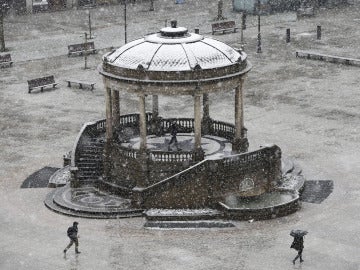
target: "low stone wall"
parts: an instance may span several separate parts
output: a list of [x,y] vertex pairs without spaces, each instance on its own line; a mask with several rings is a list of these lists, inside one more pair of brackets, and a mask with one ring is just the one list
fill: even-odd
[[286,191],[293,193],[293,199],[278,205],[271,205],[267,207],[253,209],[247,208],[248,209],[230,208],[225,204],[219,201],[219,205],[218,210],[222,211],[224,219],[237,220],[260,220],[271,219],[279,217],[286,216],[295,212],[301,208],[301,202],[298,194],[293,191]]
[[192,208],[213,207],[228,194],[236,194],[240,196],[255,196],[272,190],[275,184],[281,177],[281,152],[279,147],[275,146],[271,146],[252,152],[237,155],[219,160],[205,160],[171,177],[157,183],[142,190],[137,196],[141,196],[141,205],[145,208],[176,208],[180,207]]

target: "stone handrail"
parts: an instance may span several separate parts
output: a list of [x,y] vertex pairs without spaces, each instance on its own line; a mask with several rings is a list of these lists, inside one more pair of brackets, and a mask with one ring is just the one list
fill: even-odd
[[204,160],[176,174],[156,183],[143,189],[142,191],[145,199],[147,194],[165,190],[170,187],[176,185],[180,185],[186,181],[192,180],[194,175],[198,170],[199,172],[204,170],[206,163],[210,160]]
[[271,147],[265,147],[255,151],[241,154],[233,155],[222,159],[222,165],[225,167],[236,167],[246,165],[253,162],[257,162],[261,160],[262,160],[268,156],[270,152]]
[[96,132],[97,133],[105,131],[106,127],[106,121],[107,120],[103,119],[98,121],[85,123],[78,134],[73,146],[73,148],[71,152],[71,167],[76,167],[76,163],[80,149],[81,139],[85,137],[83,136],[90,135],[94,136]]

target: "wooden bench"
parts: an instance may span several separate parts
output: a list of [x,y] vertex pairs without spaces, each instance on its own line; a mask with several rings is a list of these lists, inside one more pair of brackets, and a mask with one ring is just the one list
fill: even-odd
[[212,35],[214,35],[216,31],[217,32],[222,32],[223,34],[227,31],[233,31],[235,33],[238,28],[236,27],[235,26],[235,21],[223,21],[225,22],[221,22],[213,23],[212,26]]
[[81,55],[84,53],[91,53],[95,54],[96,52],[94,42],[88,42],[86,43],[76,44],[68,45],[68,56],[73,55]]
[[92,89],[90,90],[94,90],[94,87],[95,83],[89,82],[75,80],[69,79],[65,81],[69,84],[66,86],[71,87],[71,84],[74,83],[79,85],[79,89],[83,89],[83,86],[88,86]]
[[43,77],[29,80],[27,81],[28,83],[28,93],[31,93],[32,90],[38,88],[40,88],[42,93],[45,87],[50,87],[51,85],[54,89],[57,84],[56,82],[55,84],[54,76],[46,76],[48,77]]
[[348,65],[360,66],[360,59],[351,58],[335,56],[331,55],[322,54],[313,52],[303,51],[296,51],[295,55],[296,55],[297,58],[303,58],[316,60],[325,61],[333,63],[336,63]]
[[301,6],[297,9],[296,16],[297,14],[297,18],[302,17],[310,17],[315,15],[314,7],[310,6]]
[[0,55],[0,66],[3,67],[10,67],[12,65],[13,61],[11,59],[11,55],[9,54],[3,54],[5,55]]

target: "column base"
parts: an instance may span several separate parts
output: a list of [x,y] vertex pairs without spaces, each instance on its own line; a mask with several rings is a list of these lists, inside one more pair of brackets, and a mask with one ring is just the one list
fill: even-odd
[[193,160],[197,162],[204,160],[205,156],[205,153],[202,148],[199,148],[193,151],[194,155],[194,156]]
[[78,168],[76,167],[71,167],[70,170],[70,176],[71,174],[70,183],[70,187],[73,188],[78,188],[80,186],[77,175],[78,173]]
[[205,117],[207,118],[203,118],[201,124],[201,132],[203,135],[207,135],[210,134],[211,126],[212,119],[209,117]]
[[164,135],[164,132],[161,125],[161,118],[159,117],[154,117],[150,122],[150,133],[156,135],[156,136],[160,136]]
[[234,139],[232,143],[232,151],[234,154],[241,153],[249,151],[248,150],[249,145],[248,140],[247,138],[237,138],[239,139]]
[[106,140],[104,147],[104,155],[103,164],[104,170],[103,177],[104,179],[108,179],[111,178],[111,158],[110,160],[111,154],[111,150],[113,146],[112,143],[112,141]]
[[143,208],[144,204],[144,199],[142,191],[144,189],[142,188],[135,187],[132,191],[131,196],[131,206],[135,208]]
[[137,161],[140,166],[141,170],[142,171],[139,171],[137,176],[136,177],[136,188],[139,189],[145,188],[148,184],[148,178],[149,174],[148,165],[148,154],[145,150],[141,150],[137,157]]

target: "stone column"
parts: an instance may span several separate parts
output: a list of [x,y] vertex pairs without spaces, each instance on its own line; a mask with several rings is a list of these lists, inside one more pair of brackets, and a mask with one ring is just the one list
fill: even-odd
[[104,149],[104,157],[103,161],[104,167],[104,178],[106,179],[111,178],[111,157],[112,141],[113,137],[112,116],[111,88],[107,86],[107,84],[105,80],[104,79],[104,83],[106,90],[105,98],[106,108],[106,132],[105,137],[106,141]]
[[194,148],[195,156],[195,160],[202,160],[204,157],[203,152],[201,146],[201,95],[195,93],[194,98],[194,125],[195,139]]
[[77,0],[66,0],[66,7],[67,9],[71,9],[75,6],[77,6]]
[[113,128],[112,123],[113,125],[112,114],[112,103],[111,88],[107,87],[106,88],[106,141],[110,142],[112,140],[113,136]]
[[33,11],[33,0],[26,0],[26,10],[27,14],[31,14]]
[[153,95],[152,98],[152,114],[154,119],[158,118],[159,114],[158,96],[159,95]]
[[139,97],[139,114],[140,114],[139,118],[140,136],[140,150],[146,150],[146,134],[147,136],[146,128],[146,120],[145,101],[145,96],[144,94],[140,94]]
[[210,133],[211,117],[210,119],[209,108],[209,95],[207,94],[203,94],[203,108],[202,125],[202,134],[208,134]]
[[242,88],[244,80],[244,78],[240,78],[239,84],[235,89],[235,137],[232,145],[232,149],[234,153],[237,153],[246,152],[248,148],[248,142],[246,136],[245,138],[244,129],[244,122],[243,101],[243,97]]
[[120,124],[120,101],[119,92],[115,90],[112,90],[112,119],[113,127],[116,131],[117,130]]
[[[134,191],[141,191],[142,189],[143,188],[147,186],[148,180],[148,160],[146,141],[147,130],[146,123],[145,99],[145,94],[139,94],[139,116],[140,138],[140,150],[137,159],[139,163],[140,167],[140,170],[136,176],[136,187]],[[137,195],[141,197],[141,193]],[[136,199],[139,200],[139,198]]]
[[158,95],[153,95],[152,98],[152,114],[151,129],[151,133],[157,135],[157,136],[161,136],[162,134],[161,124],[161,120],[159,116],[159,106]]

